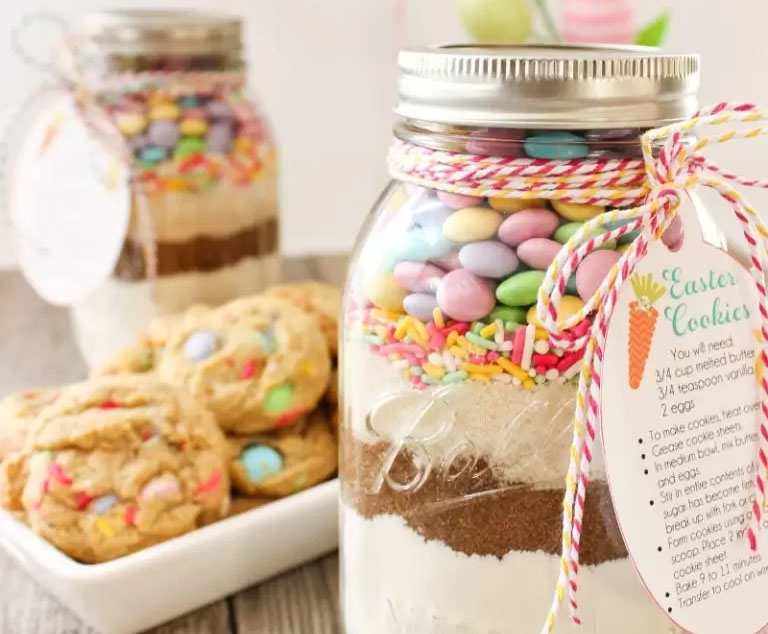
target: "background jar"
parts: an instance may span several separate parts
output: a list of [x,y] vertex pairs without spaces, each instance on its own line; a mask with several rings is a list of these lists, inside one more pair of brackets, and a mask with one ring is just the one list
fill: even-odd
[[[563,499],[580,357],[551,347],[535,313],[536,296],[545,271],[564,242],[584,223],[605,208],[552,201],[458,195],[433,187],[397,181],[391,183],[368,219],[354,256],[346,293],[342,364],[342,606],[347,634],[409,632],[451,634],[527,633],[540,631],[549,609],[559,569]],[[511,159],[557,160],[638,159],[642,131],[688,116],[696,110],[697,57],[665,56],[646,49],[448,47],[402,53],[397,136],[417,146],[409,158],[418,162],[432,149]],[[630,562],[614,516],[600,450],[595,451],[581,546],[580,601],[584,630],[598,634],[666,634],[675,630],[645,591]],[[570,281],[561,309],[566,316],[578,311],[636,235],[629,234],[586,258]],[[684,238],[679,220],[661,238],[670,250],[678,248]],[[554,632],[572,631],[565,613]]]
[[76,62],[98,105],[104,110],[124,140],[133,170],[131,221],[124,245],[112,277],[96,292],[72,308],[73,325],[80,348],[90,366],[97,365],[120,348],[133,342],[153,316],[178,312],[193,304],[215,304],[259,290],[279,280],[279,237],[276,152],[266,124],[255,103],[243,94],[245,68],[241,47],[242,20],[231,16],[182,11],[111,11],[86,16],[79,38]]

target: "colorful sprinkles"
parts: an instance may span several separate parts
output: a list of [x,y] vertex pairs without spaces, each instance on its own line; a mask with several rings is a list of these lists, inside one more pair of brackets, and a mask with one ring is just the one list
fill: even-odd
[[[368,344],[371,351],[390,360],[402,373],[403,378],[419,389],[442,384],[454,383],[466,380],[509,383],[531,389],[536,385],[549,381],[567,382],[578,375],[583,351],[565,352],[558,348],[550,347],[547,332],[531,323],[524,325],[500,320],[467,322],[448,320],[439,308],[434,309],[431,321],[426,323],[410,315],[404,315],[376,308],[354,310],[350,316],[352,333]],[[590,319],[585,319],[569,333],[574,339],[584,334],[590,328]]]

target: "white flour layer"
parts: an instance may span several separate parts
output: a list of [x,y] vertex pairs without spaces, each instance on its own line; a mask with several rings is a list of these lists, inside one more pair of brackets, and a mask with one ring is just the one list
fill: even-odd
[[[440,541],[425,541],[398,516],[386,515],[366,519],[344,506],[342,518],[342,593],[343,620],[346,634],[539,634],[552,600],[560,557],[540,552],[513,552],[502,558],[457,553]],[[565,606],[554,634],[679,634],[647,594],[628,560],[617,560],[594,566],[582,566],[579,579],[582,627],[572,627]]]
[[[421,440],[435,469],[466,451],[490,460],[496,476],[509,482],[524,482],[547,487],[562,487],[567,469],[573,435],[572,426],[576,392],[575,385],[552,382],[528,390],[522,387],[494,382],[482,383],[470,380],[458,383],[418,390],[401,377],[401,371],[390,360],[369,351],[366,345],[358,341],[347,341],[344,350],[344,406],[345,424],[350,427],[361,442],[387,441],[397,444],[407,436]],[[596,446],[591,471],[592,478],[604,478],[604,466],[601,449]]]

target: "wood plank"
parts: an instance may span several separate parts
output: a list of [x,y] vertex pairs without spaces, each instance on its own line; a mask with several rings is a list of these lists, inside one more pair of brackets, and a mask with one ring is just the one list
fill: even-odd
[[240,634],[336,634],[340,631],[338,616],[338,559],[335,553],[243,592],[233,598],[235,633]]

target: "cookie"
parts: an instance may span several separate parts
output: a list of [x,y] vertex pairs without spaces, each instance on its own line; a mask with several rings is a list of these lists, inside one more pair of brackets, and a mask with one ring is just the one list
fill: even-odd
[[58,395],[59,391],[53,388],[28,390],[7,396],[0,403],[0,461],[10,454],[21,450],[23,446],[30,428],[32,424],[43,409],[53,403]]
[[229,505],[229,480],[225,439],[211,415],[183,391],[158,381],[151,375],[125,375],[97,379],[63,388],[58,399],[41,413],[28,436],[24,449],[3,463],[3,482],[11,484],[2,497],[11,510],[22,510],[32,530],[75,559],[88,563],[104,562],[178,536],[225,516]]
[[338,350],[338,331],[341,300],[341,291],[336,287],[326,283],[311,281],[284,284],[272,287],[265,292],[266,295],[283,298],[288,300],[312,316],[325,337],[331,356],[336,357]]
[[282,497],[310,487],[329,478],[336,470],[338,461],[336,441],[322,412],[318,411],[309,415],[306,422],[278,433],[246,438],[228,437],[231,452],[230,473],[234,488],[241,493],[250,496]]
[[157,373],[165,380],[186,387],[194,397],[216,415],[219,425],[229,433],[243,434],[258,433],[289,425],[316,406],[328,386],[330,371],[330,360],[325,340],[312,319],[300,309],[283,299],[263,296],[253,296],[237,300],[180,325],[171,335],[159,358]]
[[151,321],[145,333],[141,335],[136,343],[123,349],[112,359],[94,372],[93,376],[135,373],[145,373],[154,371],[158,361],[159,355],[172,331],[181,323],[195,319],[208,312],[209,308],[203,305],[194,305],[183,313],[158,317]]

